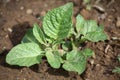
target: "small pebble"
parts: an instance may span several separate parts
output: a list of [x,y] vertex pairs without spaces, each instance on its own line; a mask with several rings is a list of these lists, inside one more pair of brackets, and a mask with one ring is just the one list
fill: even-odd
[[96,67],[99,67],[100,65],[101,64],[96,64]]
[[6,47],[3,47],[2,50],[0,48],[0,54],[4,52],[6,49]]
[[111,22],[113,21],[113,16],[111,15],[108,16],[108,21]]
[[46,4],[44,4],[44,7],[48,7],[48,5]]
[[7,31],[12,32],[12,29],[10,28],[7,29],[9,30]]
[[7,38],[9,37],[8,34],[4,37]]
[[33,12],[33,10],[31,9],[27,9],[26,13],[28,14],[32,14]]
[[20,10],[24,10],[24,7],[22,6],[21,5]]
[[120,17],[117,18],[116,26],[119,27],[120,27]]
[[6,48],[5,45],[2,49],[3,50],[7,49]]
[[94,64],[94,60],[92,58],[90,61],[90,64],[94,65],[92,64]]

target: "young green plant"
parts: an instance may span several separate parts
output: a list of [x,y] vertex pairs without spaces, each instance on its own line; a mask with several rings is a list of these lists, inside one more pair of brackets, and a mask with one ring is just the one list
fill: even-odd
[[[116,73],[120,73],[120,68],[118,67],[116,67],[112,72]],[[120,63],[120,56],[118,56],[118,59]]]
[[107,38],[106,34],[104,33],[103,26],[98,26],[95,20],[86,20],[80,15],[79,14],[76,18],[76,27],[73,27],[72,17],[73,11],[72,13],[73,7],[73,3],[68,3],[63,6],[56,8],[50,11],[45,15],[43,21],[43,25],[41,29],[38,24],[34,23],[33,28],[28,30],[26,34],[23,38],[21,42],[21,44],[19,44],[11,49],[11,51],[7,54],[6,58],[6,62],[11,65],[27,66],[28,67],[32,66],[32,65],[41,63],[42,59],[42,57],[46,57],[48,62],[49,63],[51,67],[59,69],[62,65],[62,68],[68,71],[74,71],[79,73],[80,75],[84,71],[86,67],[87,59],[88,58],[92,56],[94,52],[90,49],[86,48],[88,49],[80,50],[79,48],[81,43],[82,43],[85,41],[89,41],[96,42],[106,40]]

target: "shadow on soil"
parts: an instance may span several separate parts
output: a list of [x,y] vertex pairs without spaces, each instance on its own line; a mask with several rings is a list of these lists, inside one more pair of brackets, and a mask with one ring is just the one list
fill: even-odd
[[[20,43],[23,37],[28,29],[29,27],[30,29],[30,26],[28,22],[24,22],[24,23],[14,25],[12,28],[12,33],[9,34],[9,37],[11,41],[13,46],[14,46]],[[6,50],[0,54],[0,65],[5,66],[3,67],[8,67],[12,69],[15,69],[13,68],[17,69],[21,69],[23,67],[14,66],[10,66],[10,65],[6,63],[5,58],[6,60],[6,56],[10,50]]]
[[21,24],[21,23],[13,26],[12,30],[14,31],[9,35],[11,41],[13,45],[14,46],[20,43],[26,32],[30,27],[29,23],[28,22],[24,22],[24,23]]
[[66,71],[61,68],[59,69],[48,68],[46,72],[47,72],[52,75],[59,76],[69,77],[69,72]]

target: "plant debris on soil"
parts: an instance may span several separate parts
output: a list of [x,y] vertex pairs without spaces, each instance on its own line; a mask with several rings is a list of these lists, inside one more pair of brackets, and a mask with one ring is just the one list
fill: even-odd
[[[119,61],[117,60],[117,56],[120,55],[120,4],[120,0],[91,0],[92,9],[91,10],[87,10],[82,0],[0,0],[0,80],[120,80],[120,74],[111,72],[115,67],[119,67],[120,65]],[[62,69],[55,69],[51,68],[49,64],[47,63],[46,59],[43,60],[41,64],[37,64],[29,68],[16,66],[12,66],[8,65],[5,61],[6,55],[10,50],[12,47],[20,43],[21,40],[25,34],[25,33],[28,29],[32,27],[32,24],[37,22],[40,25],[42,25],[42,21],[43,17],[46,13],[48,11],[54,8],[62,5],[68,2],[73,2],[74,4],[74,13],[73,22],[75,22],[75,19],[76,15],[80,14],[85,17],[83,18],[89,19],[93,19],[97,21],[99,25],[104,25],[104,28],[106,33],[109,37],[109,39],[103,42],[94,43],[90,42],[85,43],[84,46],[86,48],[88,47],[92,49],[95,53],[92,57],[93,58],[89,58],[85,72],[81,75],[76,74],[78,73],[72,72],[68,72]]]

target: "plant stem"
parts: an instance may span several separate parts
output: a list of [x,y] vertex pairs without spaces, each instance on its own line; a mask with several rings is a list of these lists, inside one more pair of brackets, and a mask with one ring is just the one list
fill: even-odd
[[73,42],[73,38],[71,38],[71,41],[73,50],[77,50],[77,48],[74,41]]

